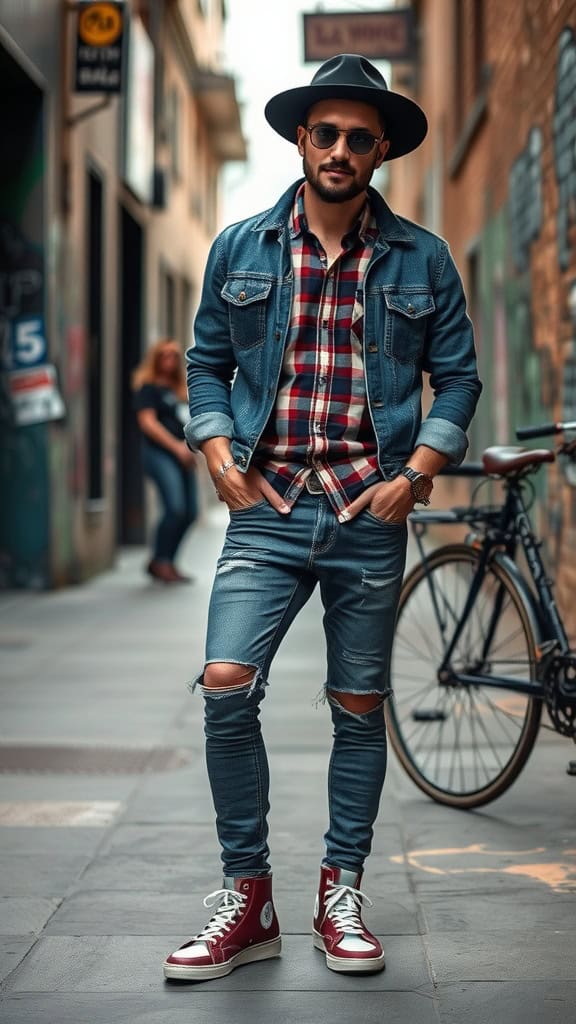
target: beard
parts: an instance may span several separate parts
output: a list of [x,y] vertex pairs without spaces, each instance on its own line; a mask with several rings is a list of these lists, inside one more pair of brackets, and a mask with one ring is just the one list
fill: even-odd
[[[353,172],[349,166],[342,162],[337,164],[332,162],[315,171],[311,167],[305,154],[303,160],[303,171],[308,184],[325,203],[343,203],[353,199],[365,192],[370,182],[375,168],[376,156],[374,157],[366,171],[360,174]],[[321,172],[330,169],[346,171],[350,174],[349,180],[339,184],[329,185],[322,182],[320,176]]]

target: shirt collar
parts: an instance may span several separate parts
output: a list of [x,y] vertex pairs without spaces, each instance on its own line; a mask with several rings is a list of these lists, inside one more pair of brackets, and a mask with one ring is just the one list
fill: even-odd
[[[373,240],[378,232],[377,223],[368,198],[367,198],[356,222],[351,229],[344,237],[343,241],[351,243],[358,238],[365,244],[369,239]],[[291,213],[290,228],[291,237],[295,238],[309,231],[304,205],[304,199],[305,181],[297,188]]]

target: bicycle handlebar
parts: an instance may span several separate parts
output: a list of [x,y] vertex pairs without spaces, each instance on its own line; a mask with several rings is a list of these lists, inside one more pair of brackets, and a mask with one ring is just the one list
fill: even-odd
[[559,422],[547,423],[539,425],[533,425],[518,427],[515,432],[518,440],[522,440],[553,435],[569,430],[576,430],[576,421],[566,422]]

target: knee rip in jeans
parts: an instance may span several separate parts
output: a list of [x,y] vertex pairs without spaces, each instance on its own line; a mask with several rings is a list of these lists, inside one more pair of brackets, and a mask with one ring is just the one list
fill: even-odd
[[373,691],[367,694],[362,694],[351,692],[334,691],[326,688],[326,698],[331,707],[360,720],[366,720],[368,716],[382,709],[385,698],[379,691]]
[[193,693],[198,684],[204,697],[215,699],[220,699],[234,696],[243,692],[247,698],[257,691],[263,691],[267,683],[258,667],[243,664],[236,662],[210,662],[206,665],[203,673],[189,685]]

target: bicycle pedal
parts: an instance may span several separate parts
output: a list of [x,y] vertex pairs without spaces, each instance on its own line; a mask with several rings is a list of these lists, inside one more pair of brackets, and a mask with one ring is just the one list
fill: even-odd
[[447,716],[445,712],[436,709],[424,710],[426,709],[415,710],[412,711],[411,716],[412,720],[416,722],[430,722],[439,721],[443,722],[447,720]]
[[575,760],[571,760],[568,765],[567,770],[566,770],[568,775],[576,777],[576,762]]

